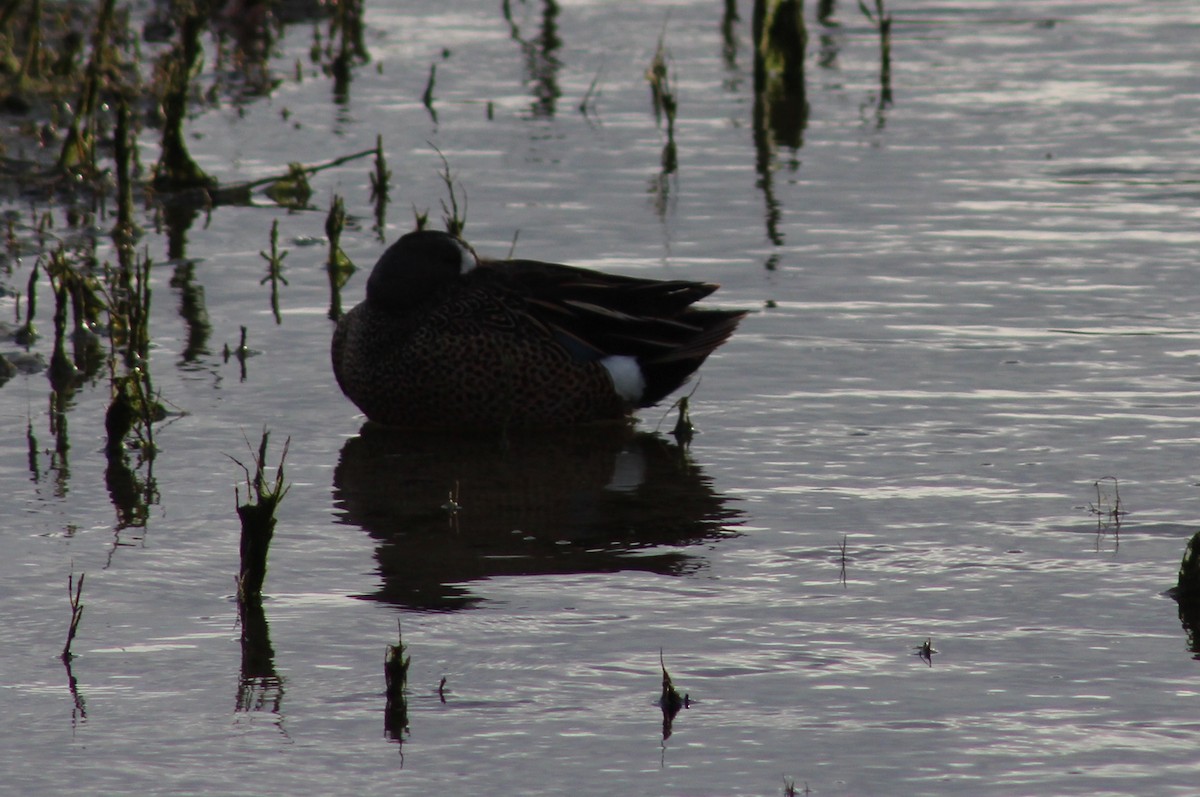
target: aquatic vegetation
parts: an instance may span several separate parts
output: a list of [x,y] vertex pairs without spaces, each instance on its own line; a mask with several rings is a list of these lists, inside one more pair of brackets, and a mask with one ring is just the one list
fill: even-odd
[[386,212],[390,199],[389,193],[392,174],[388,168],[383,148],[381,135],[377,135],[375,153],[374,170],[369,174],[371,189],[371,198],[374,208],[375,223],[373,228],[381,242],[386,241]]
[[690,394],[677,400],[678,415],[676,423],[671,433],[680,446],[686,447],[693,440],[695,433],[695,427],[691,420],[689,410]]
[[663,722],[662,737],[664,741],[671,736],[674,718],[682,708],[690,708],[690,697],[686,694],[681,696],[673,684],[670,676],[666,668],[662,650],[660,648],[660,664],[662,675],[662,688],[659,703],[663,716]]
[[183,125],[188,109],[190,79],[201,53],[200,35],[207,23],[205,11],[195,6],[185,7],[183,16],[179,24],[180,37],[178,43],[158,62],[158,82],[161,89],[161,104],[164,116],[160,158],[154,169],[153,185],[160,192],[212,187],[216,183],[195,162],[188,151],[183,134]]
[[293,209],[302,209],[307,207],[313,192],[308,181],[308,175],[309,169],[302,164],[293,162],[288,164],[288,174],[268,183],[265,194],[282,207]]
[[437,114],[434,105],[434,95],[433,93],[436,81],[436,63],[431,63],[430,69],[425,88],[422,94],[422,102],[429,113],[435,125],[437,121]]
[[270,304],[276,324],[281,324],[282,320],[279,305],[279,296],[278,287],[280,283],[287,286],[289,281],[282,275],[283,261],[288,254],[287,250],[280,252],[278,245],[278,220],[273,220],[270,236],[270,253],[260,251],[260,256],[268,263],[268,274],[260,280],[260,285],[270,282],[271,286]]
[[874,0],[874,12],[867,6],[863,0],[858,0],[859,9],[878,30],[880,41],[880,93],[878,105],[880,111],[891,105],[893,100],[891,82],[891,36],[892,16],[885,11],[884,0]]
[[335,195],[326,218],[325,227],[329,250],[326,265],[330,291],[330,304],[327,317],[335,321],[342,317],[341,290],[356,269],[352,262],[341,249],[340,240],[345,224],[345,209],[342,197]]
[[1200,531],[1196,531],[1189,540],[1181,561],[1177,579],[1177,584],[1171,593],[1178,601],[1200,602]]
[[[248,502],[236,506],[242,529],[240,549],[241,566],[236,580],[239,602],[260,596],[266,573],[268,552],[277,521],[275,514],[279,504],[290,489],[290,485],[285,485],[284,467],[290,443],[290,437],[285,441],[273,482],[266,479],[266,460],[270,432],[264,429],[257,451],[252,450],[254,468],[253,477],[248,467],[235,458],[229,456],[245,473]],[[240,491],[235,487],[235,495],[240,502]]]
[[659,36],[654,56],[645,74],[651,89],[651,99],[657,125],[661,128],[665,119],[666,125],[666,137],[660,158],[660,170],[650,181],[650,192],[654,197],[656,211],[661,219],[665,217],[671,197],[670,178],[678,170],[678,153],[675,137],[675,124],[678,107],[676,93],[668,65],[668,57],[665,47],[666,21]]
[[933,646],[931,638],[927,638],[921,645],[915,647],[916,655],[924,661],[931,667],[932,665],[932,657],[940,652]]
[[848,535],[843,535],[839,548],[840,555],[839,560],[840,565],[839,576],[839,581],[844,587],[848,586],[847,579],[847,565],[848,561],[847,557]]
[[83,614],[84,606],[81,600],[81,596],[86,573],[81,573],[80,578],[75,582],[73,571],[69,576],[68,587],[68,596],[71,610],[71,614],[66,641],[61,654],[61,658],[66,664],[74,657],[71,651],[71,646],[76,636]]
[[1123,507],[1119,489],[1119,480],[1113,476],[1107,476],[1093,482],[1093,487],[1096,492],[1096,501],[1088,505],[1089,512],[1097,517],[1097,534],[1111,531],[1119,536],[1122,518],[1127,512]]
[[[387,646],[384,665],[386,705],[385,710],[385,733],[391,738],[399,741],[408,730],[407,681],[409,668],[411,664],[411,655],[407,655],[402,636],[402,630],[398,619],[397,624],[397,644]],[[445,678],[443,678],[439,690],[443,703]]]
[[792,95],[804,92],[805,54],[808,36],[803,14],[803,0],[755,0],[753,23],[756,54],[755,66],[756,86],[760,81],[781,80],[785,94]]
[[[465,229],[467,205],[465,189],[457,181],[451,170],[448,160],[438,148],[433,147],[443,165],[439,175],[446,189],[449,201],[449,206],[445,200],[441,200],[444,228],[451,236],[461,236]],[[463,202],[460,210],[456,187],[463,192]],[[424,224],[419,224],[417,229],[422,229]]]

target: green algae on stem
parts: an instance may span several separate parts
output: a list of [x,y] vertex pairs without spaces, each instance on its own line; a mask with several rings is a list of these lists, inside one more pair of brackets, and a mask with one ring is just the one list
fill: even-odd
[[302,164],[294,162],[288,164],[288,174],[268,184],[265,192],[268,197],[282,207],[295,210],[307,209],[312,193],[307,177],[308,169]]

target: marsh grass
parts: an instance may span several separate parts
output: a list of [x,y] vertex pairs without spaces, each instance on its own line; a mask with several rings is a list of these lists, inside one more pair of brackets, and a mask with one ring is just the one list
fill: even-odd
[[[244,471],[248,501],[244,504],[238,503],[236,509],[242,528],[240,548],[241,566],[236,580],[239,603],[260,596],[267,569],[267,557],[277,520],[275,514],[279,504],[291,488],[286,484],[284,467],[290,443],[290,437],[285,441],[273,481],[268,479],[266,461],[270,433],[264,428],[257,450],[251,449],[254,471],[232,456],[226,455]],[[240,502],[240,490],[235,487],[235,499]],[[247,448],[251,444],[246,440]]]
[[[467,223],[466,216],[468,203],[465,189],[456,179],[450,167],[448,160],[439,148],[433,147],[443,165],[439,175],[447,191],[449,204],[444,200],[440,201],[443,211],[443,221],[446,232],[452,235],[461,237]],[[461,208],[456,188],[463,193]]]

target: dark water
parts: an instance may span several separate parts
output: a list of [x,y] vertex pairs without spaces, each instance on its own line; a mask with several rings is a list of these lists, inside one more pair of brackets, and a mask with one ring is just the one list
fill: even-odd
[[[199,79],[223,98],[188,121],[189,146],[202,167],[223,180],[247,180],[383,144],[393,174],[386,240],[411,227],[412,206],[441,218],[440,148],[468,202],[466,236],[482,252],[556,260],[646,276],[718,280],[717,304],[756,311],[706,367],[691,405],[700,433],[687,452],[657,430],[675,423],[664,409],[645,412],[638,435],[530,437],[508,442],[369,435],[331,379],[324,218],[334,194],[344,196],[350,223],[341,245],[359,267],[343,300],[356,302],[381,243],[373,227],[368,158],[314,176],[312,210],[286,211],[266,199],[201,215],[172,243],[147,220],[153,298],[151,371],[172,415],[155,427],[156,460],[115,473],[104,458],[105,369],[75,390],[62,431],[51,427],[46,372],[16,375],[0,387],[0,455],[3,771],[13,793],[779,794],[787,777],[819,794],[1193,794],[1199,770],[1195,646],[1166,596],[1198,513],[1200,314],[1194,270],[1200,234],[1200,83],[1195,79],[1200,10],[1190,3],[893,3],[891,103],[882,102],[878,35],[854,5],[837,3],[838,28],[810,22],[806,125],[755,106],[747,6],[724,36],[720,4],[527,3],[448,3],[366,9],[369,55],[341,96],[308,57],[312,23],[290,25],[271,64],[280,84],[268,95],[236,100],[210,68]],[[264,425],[291,444],[261,623],[242,633],[232,595],[237,564],[236,465]],[[383,656],[400,620],[411,657],[409,731],[401,743],[384,735]],[[673,170],[644,76],[663,27],[677,106]],[[59,656],[69,618],[67,578],[87,572],[71,693]],[[288,254],[277,325],[262,280],[272,221]],[[662,738],[660,649],[677,687],[693,699]],[[22,290],[36,255],[28,252],[3,284]],[[245,325],[253,357],[225,360]],[[31,241],[26,204],[12,203],[22,236]],[[59,215],[52,236],[84,236]],[[421,101],[434,62],[433,115]],[[51,330],[50,302],[42,297],[37,326]],[[145,133],[142,159],[154,160],[158,139]],[[927,662],[915,650],[929,637],[938,652]]]

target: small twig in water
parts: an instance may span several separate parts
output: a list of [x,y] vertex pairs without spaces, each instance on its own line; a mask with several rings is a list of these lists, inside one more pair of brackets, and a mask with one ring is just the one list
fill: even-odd
[[84,607],[81,601],[81,595],[85,577],[85,573],[81,573],[80,577],[76,583],[72,572],[69,576],[68,593],[71,609],[71,617],[66,641],[60,657],[64,662],[68,662],[74,657],[71,651],[71,646],[81,621]]

